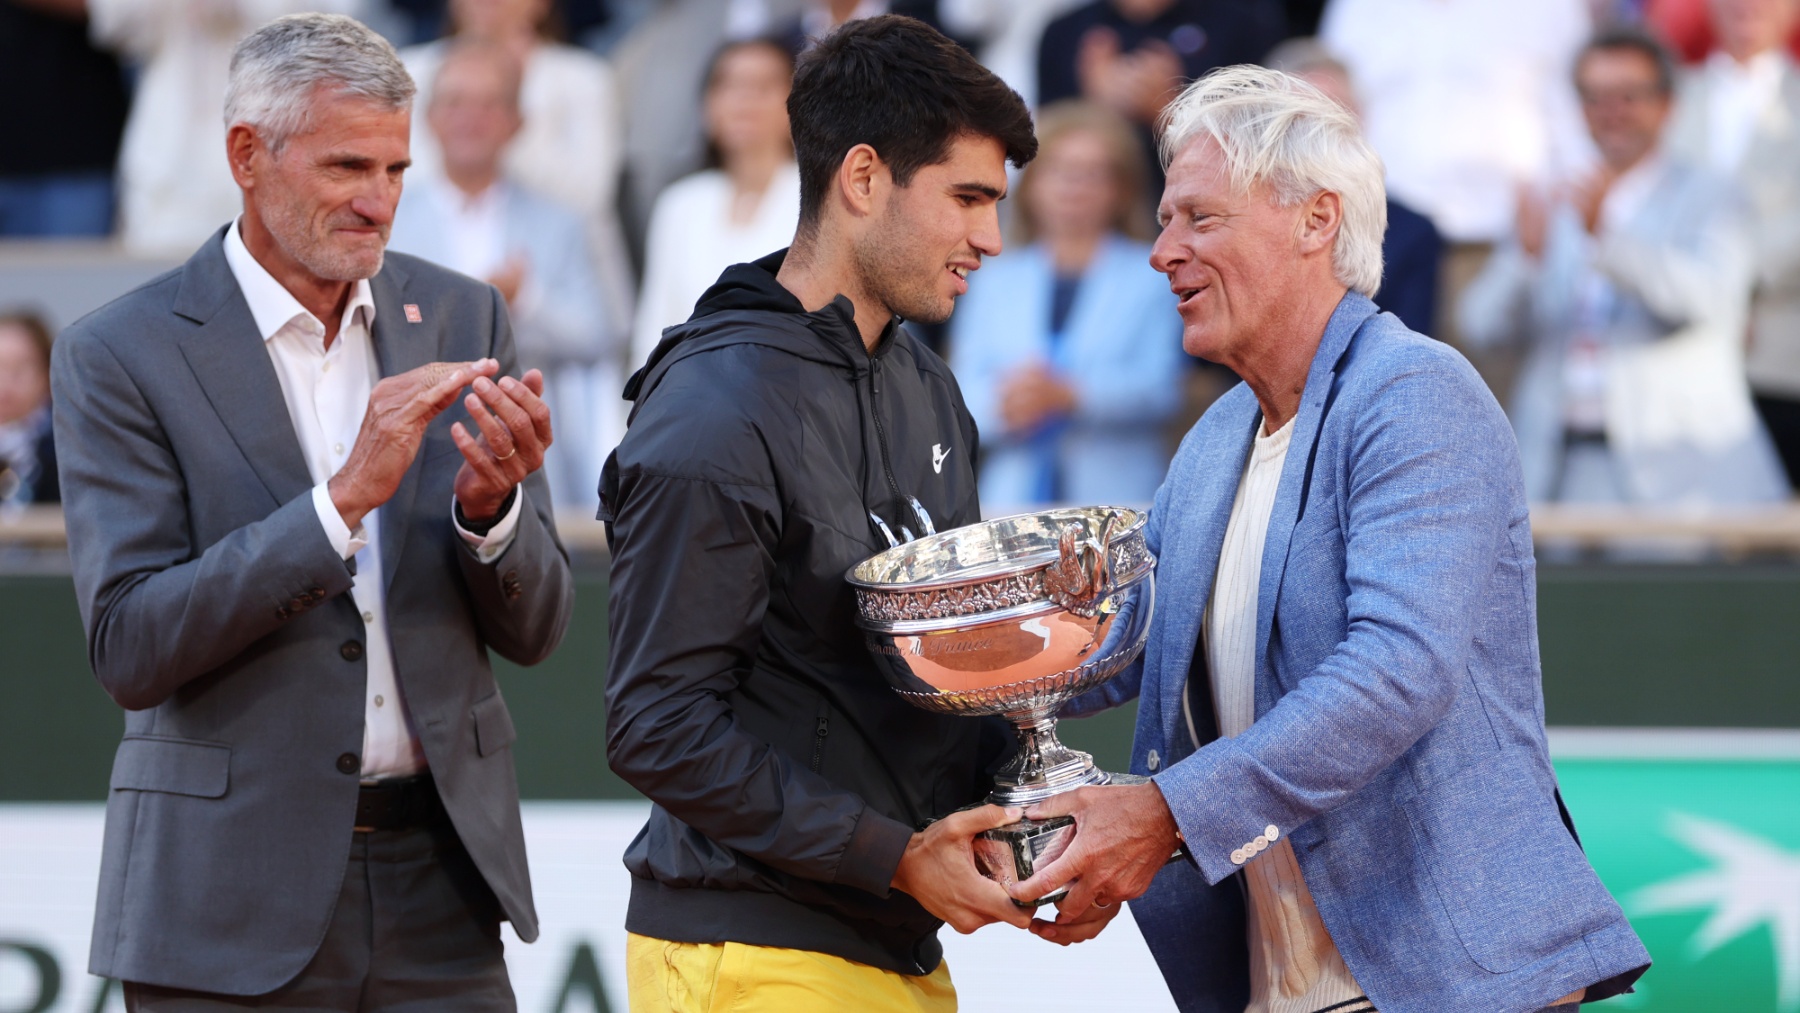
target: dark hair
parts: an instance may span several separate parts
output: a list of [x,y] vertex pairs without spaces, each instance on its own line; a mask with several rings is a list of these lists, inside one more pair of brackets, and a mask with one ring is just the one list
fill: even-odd
[[1038,151],[1030,114],[1020,96],[950,39],[921,21],[905,16],[886,15],[849,22],[800,57],[788,108],[801,184],[799,231],[804,236],[816,227],[833,179],[850,149],[865,142],[877,152],[899,186],[907,186],[918,169],[944,161],[959,136],[989,137],[1001,143],[1011,164],[1022,168]]
[[[795,67],[796,56],[793,50],[783,39],[772,36],[759,36],[728,42],[717,48],[707,62],[703,78],[700,98],[703,103],[717,83],[717,77],[724,60],[733,53],[747,49],[757,48],[770,50],[784,59],[791,77]],[[704,169],[723,169],[724,158],[714,139],[709,135],[705,142]]]
[[1616,51],[1628,51],[1638,53],[1650,61],[1655,69],[1657,90],[1661,96],[1673,95],[1676,81],[1676,63],[1669,49],[1656,37],[1640,28],[1629,25],[1614,25],[1600,29],[1582,48],[1575,59],[1574,71],[1578,79],[1581,66],[1589,55],[1599,52]]
[[39,354],[44,369],[48,372],[51,358],[52,334],[45,320],[37,314],[28,310],[14,310],[12,311],[0,311],[0,328],[9,325],[17,327],[25,332],[34,348]]

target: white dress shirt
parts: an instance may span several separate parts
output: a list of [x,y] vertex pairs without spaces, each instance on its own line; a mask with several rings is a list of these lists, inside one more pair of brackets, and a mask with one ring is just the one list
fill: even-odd
[[[224,240],[226,260],[246,300],[274,367],[293,427],[313,482],[312,501],[325,535],[343,558],[357,561],[351,594],[364,622],[367,677],[362,775],[365,780],[409,776],[425,769],[426,760],[397,679],[387,619],[379,532],[381,509],[369,512],[355,531],[348,527],[331,499],[327,482],[345,463],[362,425],[372,388],[381,375],[371,334],[376,308],[368,280],[355,282],[333,343],[325,347],[324,326],[252,256],[240,234],[241,222],[228,229]],[[511,544],[524,495],[521,489],[508,513],[482,537],[457,526],[462,537],[485,563],[499,556]]]
[[1707,80],[1708,157],[1712,166],[1728,177],[1735,177],[1756,133],[1760,121],[1781,94],[1782,61],[1780,50],[1769,50],[1742,64],[1722,52],[1716,52],[1707,60],[1703,72]]
[[[1261,564],[1266,534],[1294,426],[1292,419],[1273,434],[1258,433],[1233,504],[1205,622],[1205,649],[1221,737],[1242,735],[1255,721],[1255,652]],[[1243,864],[1248,894],[1248,938],[1251,968],[1251,997],[1245,1013],[1308,1013],[1361,997],[1363,993],[1344,963],[1307,889],[1288,837],[1281,836],[1258,850],[1267,850]]]

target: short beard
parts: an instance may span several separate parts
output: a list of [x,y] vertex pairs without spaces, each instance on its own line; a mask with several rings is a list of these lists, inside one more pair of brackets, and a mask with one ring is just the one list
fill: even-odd
[[[267,230],[284,252],[317,278],[328,281],[353,282],[370,278],[379,273],[383,265],[389,230],[384,227],[381,233],[384,248],[376,253],[372,268],[360,254],[332,250],[323,238],[309,233],[307,216],[290,202],[276,200],[260,210]],[[366,224],[367,220],[358,215],[355,224]]]
[[954,308],[954,299],[947,308],[940,304],[935,271],[928,280],[913,275],[911,261],[918,259],[917,251],[909,245],[905,224],[890,210],[865,243],[858,246],[854,254],[857,269],[865,292],[885,306],[889,313],[911,322],[935,326],[948,321]]

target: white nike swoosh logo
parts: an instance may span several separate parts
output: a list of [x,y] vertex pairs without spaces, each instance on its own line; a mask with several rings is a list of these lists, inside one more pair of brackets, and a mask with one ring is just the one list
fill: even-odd
[[934,473],[941,474],[942,466],[944,461],[954,448],[943,449],[940,444],[934,444],[932,449],[933,457]]

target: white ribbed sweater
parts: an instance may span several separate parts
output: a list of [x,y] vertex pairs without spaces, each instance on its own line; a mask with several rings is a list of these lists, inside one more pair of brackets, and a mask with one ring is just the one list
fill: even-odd
[[[1232,738],[1249,728],[1255,719],[1256,630],[1261,565],[1266,534],[1294,424],[1292,419],[1273,435],[1259,431],[1234,500],[1204,626],[1207,658],[1220,734]],[[1314,905],[1283,827],[1283,835],[1243,865],[1248,893],[1248,937],[1251,967],[1251,999],[1245,1013],[1308,1013],[1364,995],[1345,965]]]

